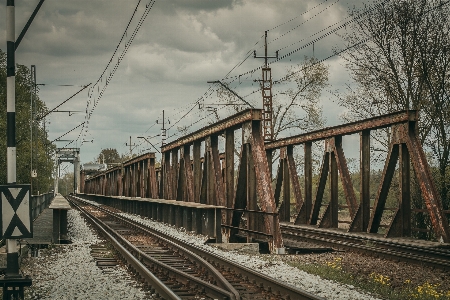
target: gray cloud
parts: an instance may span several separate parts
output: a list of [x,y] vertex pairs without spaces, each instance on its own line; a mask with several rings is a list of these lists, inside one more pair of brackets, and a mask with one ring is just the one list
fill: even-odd
[[[144,134],[152,137],[160,132],[160,126],[154,124],[164,110],[168,118],[174,123],[191,108],[196,100],[204,95],[205,103],[217,102],[216,92],[205,93],[210,86],[206,81],[221,79],[234,67],[242,62],[248,53],[255,49],[259,55],[263,55],[263,35],[265,30],[269,30],[269,55],[280,49],[280,56],[294,51],[312,40],[311,35],[345,18],[349,8],[355,5],[361,5],[361,1],[329,1],[311,0],[307,1],[231,0],[221,1],[199,0],[179,0],[161,1],[157,0],[93,114],[85,138],[95,142],[82,145],[82,162],[87,162],[100,152],[100,148],[116,148],[124,153],[127,149],[124,144],[130,135],[134,138]],[[81,85],[96,81],[108,62],[129,20],[138,1],[95,0],[73,0],[45,1],[16,54],[17,63],[37,66],[38,82],[50,84],[41,88],[40,96],[51,109],[77,91],[79,87],[63,88],[55,85],[62,84]],[[261,101],[259,92],[251,93],[258,90],[258,83],[252,81],[260,77],[260,71],[248,74],[237,80],[237,76],[263,65],[263,59],[254,59],[251,55],[243,64],[233,70],[227,80],[239,95],[249,95],[246,100],[258,106]],[[52,114],[49,118],[49,137],[54,139],[84,121],[85,113],[79,113],[70,117],[62,114]],[[311,45],[272,65],[274,79],[281,78],[289,66],[301,62],[305,56],[313,56]],[[16,35],[18,35],[39,0],[24,0],[16,3]],[[333,34],[314,44],[314,55],[320,60],[332,54],[332,47],[342,44],[341,37]],[[334,58],[326,61],[333,73],[329,76],[332,89],[338,88],[347,81],[345,68],[339,59]],[[207,112],[196,108],[177,125],[191,125],[194,130],[205,125]],[[330,124],[336,124],[339,107],[330,101],[331,95],[324,92],[323,99]],[[82,92],[62,108],[86,111],[87,92]],[[5,49],[5,22],[3,18],[0,27],[0,48]],[[129,40],[138,20],[131,23],[125,42]],[[137,18],[141,15],[148,1],[143,1],[137,13]],[[0,7],[0,16],[6,16],[4,3]],[[69,136],[75,140],[80,132],[76,131]],[[154,144],[159,144],[158,139],[153,139]],[[123,43],[119,48],[119,53],[124,47]],[[176,132],[176,126],[170,130]]]

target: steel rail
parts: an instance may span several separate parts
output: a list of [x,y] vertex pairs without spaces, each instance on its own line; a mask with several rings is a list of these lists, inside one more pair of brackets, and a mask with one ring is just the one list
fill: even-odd
[[171,247],[176,248],[179,253],[182,252],[184,256],[188,257],[192,261],[194,261],[202,265],[214,279],[216,285],[233,295],[227,295],[232,299],[240,299],[239,293],[223,276],[217,269],[198,255],[193,252],[166,238],[160,235],[153,232],[148,231],[146,227],[141,224],[130,222],[131,220],[127,218],[115,215],[115,217],[128,224],[132,225],[136,229],[144,232],[151,235],[166,244],[169,244]]
[[123,217],[127,222],[131,222],[140,227],[145,228],[145,231],[152,235],[155,234],[165,237],[172,240],[177,244],[196,254],[210,262],[214,265],[218,265],[225,269],[233,270],[234,272],[264,288],[279,295],[280,299],[303,300],[322,300],[323,298],[314,295],[294,286],[285,283],[241,265],[200,248],[185,242],[181,240],[154,229],[150,228],[139,222]]
[[341,248],[363,252],[367,254],[381,256],[395,260],[401,260],[414,263],[423,264],[442,269],[450,269],[450,252],[443,249],[432,249],[429,247],[423,247],[403,244],[395,242],[383,241],[374,238],[353,236],[332,232],[301,227],[293,225],[280,224],[283,236],[286,240],[289,236],[294,241],[304,241]]
[[[211,265],[206,261],[192,252],[161,236],[150,232],[146,232],[166,244],[169,244],[171,248],[176,248],[178,252],[188,257],[193,261],[205,268],[214,281],[216,282],[217,286],[202,280],[172,267],[153,258],[137,248],[127,240],[102,221],[98,220],[96,221],[112,235],[129,249],[141,262],[157,266],[168,271],[172,275],[180,282],[189,282],[192,284],[196,284],[204,289],[205,293],[211,296],[215,299],[240,299],[239,292],[235,290],[233,286]],[[110,215],[113,214],[113,217],[121,221],[133,226],[136,230],[145,231],[145,228],[136,224],[130,220],[113,213],[101,207],[96,206],[96,208]],[[75,199],[90,204],[82,199],[71,196]]]
[[173,299],[178,300],[182,298],[180,298],[153,274],[149,271],[145,265],[143,264],[131,253],[114,237],[98,222],[86,211],[74,202],[67,199],[70,203],[76,207],[89,221],[92,224],[110,241],[113,246],[121,255],[130,266],[152,287],[153,287],[158,294],[165,299]]

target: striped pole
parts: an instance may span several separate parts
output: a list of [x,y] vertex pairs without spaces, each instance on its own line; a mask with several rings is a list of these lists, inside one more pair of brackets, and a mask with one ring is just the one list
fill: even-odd
[[6,28],[7,48],[7,183],[16,183],[16,158],[15,113],[15,13],[14,0],[7,0],[7,24]]
[[[7,183],[12,184],[16,183],[16,144],[15,121],[15,41],[15,11],[14,0],[7,0],[6,21],[7,57]],[[19,275],[18,252],[17,243],[15,239],[7,239],[7,275]]]

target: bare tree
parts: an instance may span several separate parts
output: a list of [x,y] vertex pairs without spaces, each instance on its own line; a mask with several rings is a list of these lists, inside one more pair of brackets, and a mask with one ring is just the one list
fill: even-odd
[[[273,115],[274,139],[279,138],[282,133],[291,131],[298,132],[305,132],[320,128],[324,125],[324,120],[320,103],[319,98],[322,91],[327,85],[328,79],[328,67],[314,58],[305,57],[303,62],[288,69],[286,75],[282,78],[283,83],[287,83],[287,89],[281,91],[273,96]],[[245,103],[228,90],[224,88],[219,88],[218,93],[220,101],[226,103],[233,111],[238,112],[249,107]],[[262,102],[257,106],[262,107]]]
[[294,85],[294,86],[279,94],[274,97],[273,117],[274,131],[274,139],[277,139],[282,134],[289,131],[306,132],[321,128],[324,124],[324,120],[320,103],[320,95],[322,91],[328,84],[328,67],[314,58],[305,57],[305,60],[300,64],[289,69],[285,78]]
[[[349,89],[347,95],[340,100],[340,104],[347,108],[348,112],[344,117],[349,120],[359,119],[405,109],[414,109],[420,112],[419,129],[421,140],[425,148],[431,152],[439,170],[437,182],[445,208],[449,206],[448,166],[450,161],[450,121],[449,84],[448,80],[450,73],[450,14],[449,1],[433,0],[379,0],[361,9],[351,11],[354,17],[349,29],[344,37],[350,49],[342,54],[354,80],[359,85],[354,89]],[[381,144],[387,145],[388,141],[379,140]]]

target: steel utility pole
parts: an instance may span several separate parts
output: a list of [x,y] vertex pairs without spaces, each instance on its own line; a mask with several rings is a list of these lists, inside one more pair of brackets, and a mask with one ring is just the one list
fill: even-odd
[[40,1],[16,41],[15,38],[15,0],[6,0],[6,31],[7,53],[7,122],[7,185],[0,186],[0,195],[2,208],[1,237],[6,239],[7,257],[7,265],[5,276],[0,279],[0,285],[3,286],[3,299],[23,299],[24,295],[24,287],[32,284],[31,278],[22,276],[19,272],[18,250],[17,243],[17,238],[28,238],[33,236],[32,231],[31,206],[30,203],[30,184],[16,184],[17,180],[16,163],[16,141],[15,84],[15,52],[44,1]]
[[127,144],[125,145],[130,147],[130,154],[132,158],[132,147],[135,146],[136,146],[136,144],[132,144],[131,139],[131,135],[130,137],[130,143],[128,144],[129,143],[125,143]]
[[[164,110],[162,111],[163,115],[162,120],[161,139],[161,146],[164,146],[165,145],[166,137],[165,121]],[[158,119],[157,122],[158,124]],[[169,123],[170,125],[170,120]]]
[[273,140],[274,131],[273,124],[273,112],[272,89],[272,85],[271,68],[268,67],[268,58],[278,58],[278,51],[276,51],[276,56],[268,56],[267,41],[267,31],[265,31],[265,56],[256,56],[256,49],[254,52],[254,58],[265,58],[265,64],[263,69],[262,67],[262,78],[261,82],[263,102],[263,134],[265,142],[269,142]]
[[[34,173],[33,166],[33,127],[34,123],[33,102],[33,98],[35,90],[35,81],[34,79],[34,83],[31,87],[30,92],[30,180],[31,192],[32,190]],[[35,65],[31,65],[30,72],[31,81],[34,77],[35,79]]]

